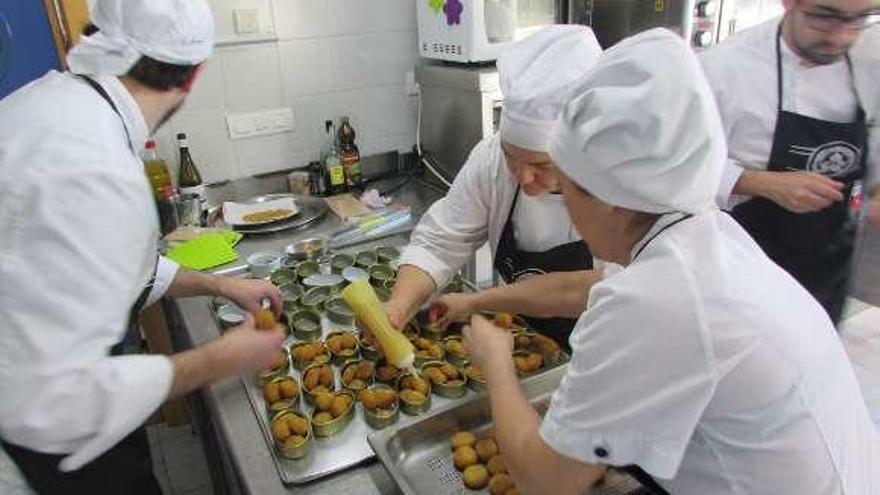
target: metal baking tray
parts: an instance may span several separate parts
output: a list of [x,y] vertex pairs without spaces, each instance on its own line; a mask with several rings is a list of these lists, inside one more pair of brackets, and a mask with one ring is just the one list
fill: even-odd
[[[304,227],[322,219],[329,211],[324,199],[310,196],[283,193],[257,196],[241,202],[247,204],[259,203],[282,198],[293,198],[299,210],[293,217],[275,222],[252,226],[237,226],[232,229],[246,235],[266,234]],[[232,228],[223,221],[222,206],[217,206],[209,211],[207,225],[219,228]]]

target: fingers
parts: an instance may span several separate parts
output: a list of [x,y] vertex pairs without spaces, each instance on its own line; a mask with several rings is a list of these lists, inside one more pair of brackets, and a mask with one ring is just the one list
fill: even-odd
[[842,192],[843,184],[826,177],[818,175],[818,179],[810,181],[806,184],[806,190],[814,195],[818,196],[824,200],[829,204],[834,201],[841,201],[845,198]]
[[273,286],[267,295],[270,301],[271,308],[276,317],[276,318],[280,316],[283,310],[283,304],[281,292]]

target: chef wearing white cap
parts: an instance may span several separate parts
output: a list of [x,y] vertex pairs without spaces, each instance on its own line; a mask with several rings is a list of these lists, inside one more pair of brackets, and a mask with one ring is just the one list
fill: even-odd
[[[401,271],[388,308],[393,325],[400,326],[488,240],[494,256],[494,267],[506,282],[511,283],[530,275],[551,272],[585,270],[593,267],[592,257],[565,215],[554,165],[547,152],[552,126],[562,107],[565,93],[595,62],[601,50],[591,30],[585,26],[558,25],[548,27],[517,43],[503,53],[497,63],[504,101],[499,133],[477,144],[445,197],[434,204],[422,218],[401,258]],[[539,326],[564,341],[573,326],[573,320],[539,322]]]
[[880,22],[880,3],[876,0],[783,0],[786,14],[749,29],[702,53],[700,57],[720,110],[730,150],[719,194],[719,203],[739,221],[773,260],[792,274],[820,302],[835,322],[839,321],[847,293],[857,227],[856,217],[863,195],[873,200],[873,212],[880,206],[880,188],[876,177],[880,163],[880,129],[876,129],[880,102],[880,47],[875,39],[861,54],[851,50],[865,29]]
[[202,64],[212,52],[214,37],[212,14],[204,0],[97,0],[92,3],[91,17],[96,27],[68,55],[69,73],[50,72],[0,101],[0,322],[0,441],[33,488],[40,493],[161,493],[153,475],[143,422],[169,397],[179,396],[218,379],[268,368],[281,351],[281,331],[254,332],[252,320],[204,346],[174,355],[122,355],[120,345],[139,309],[163,295],[223,294],[252,311],[265,296],[278,308],[280,296],[268,282],[244,282],[181,270],[167,259],[156,263],[157,217],[154,201],[138,153],[149,136],[184,102]]
[[511,357],[512,336],[477,315],[465,331],[467,347],[486,376],[496,437],[513,478],[527,494],[580,494],[602,474],[604,466],[639,465],[672,494],[876,494],[880,489],[880,448],[853,371],[831,323],[819,304],[788,274],[772,262],[734,220],[717,209],[714,202],[725,158],[723,132],[712,94],[690,49],[674,33],[656,28],[611,47],[572,97],[550,147],[560,171],[566,207],[579,231],[596,255],[625,266],[623,270],[592,286],[586,310],[571,337],[574,355],[542,421],[521,392]]

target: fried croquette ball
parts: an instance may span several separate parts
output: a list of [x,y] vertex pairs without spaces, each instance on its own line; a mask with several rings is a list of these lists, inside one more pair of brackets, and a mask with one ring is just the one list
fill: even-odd
[[504,474],[508,473],[504,460],[503,456],[499,454],[492,457],[487,463],[487,469],[491,475]]
[[281,393],[280,384],[272,382],[265,385],[264,390],[264,397],[267,403],[271,404],[277,402],[281,399]]
[[466,468],[463,473],[463,480],[466,487],[473,490],[480,490],[486,487],[489,479],[488,472],[485,466],[481,464],[475,464]]
[[479,457],[482,462],[487,462],[499,452],[497,444],[494,439],[488,438],[476,442],[475,449]]
[[301,445],[305,441],[305,437],[301,435],[293,435],[284,442],[286,446],[291,447],[295,447]]
[[494,314],[493,323],[497,326],[504,329],[510,329],[513,325],[514,319],[512,314],[503,312]]
[[319,383],[329,388],[333,385],[334,379],[332,369],[328,366],[323,366],[319,368],[320,374]]
[[394,366],[389,364],[386,364],[378,367],[376,372],[376,376],[379,381],[387,383],[392,381],[400,374],[400,370]]
[[489,482],[489,490],[491,495],[506,495],[508,491],[515,487],[508,474],[497,474],[492,476]]
[[520,373],[529,372],[529,365],[525,357],[521,355],[513,356],[513,360],[516,371]]
[[355,390],[361,390],[365,388],[366,387],[366,383],[362,380],[361,380],[357,378],[353,379],[347,384],[348,388]]
[[321,373],[318,369],[314,368],[308,371],[305,375],[303,381],[304,387],[308,390],[314,390],[318,385],[320,381]]
[[417,339],[415,343],[417,348],[421,350],[426,350],[430,348],[432,344],[432,341],[426,338],[421,337]]
[[332,401],[329,411],[335,419],[336,418],[342,416],[347,410],[351,404],[351,397],[345,394],[341,394],[335,396]]
[[375,389],[365,389],[360,395],[360,399],[364,407],[364,408],[372,410],[378,408],[378,398]]
[[456,450],[457,448],[466,446],[470,447],[474,446],[477,440],[475,435],[468,431],[459,431],[452,435],[451,440],[451,444],[452,450]]
[[537,353],[530,353],[526,358],[526,363],[530,371],[535,371],[541,368],[543,364],[543,358],[541,354]]
[[322,424],[327,423],[333,420],[335,418],[328,412],[320,412],[312,417],[315,424]]
[[284,366],[286,361],[286,356],[283,351],[276,356],[272,363],[271,368],[272,369],[276,369],[280,368]]
[[467,353],[462,342],[456,339],[452,339],[445,342],[444,347],[447,353],[454,355],[458,357],[464,357]]
[[454,465],[459,471],[463,471],[468,467],[477,463],[478,461],[478,456],[472,447],[468,446],[463,446],[456,449],[453,453],[453,461]]
[[312,344],[303,344],[305,345],[300,345],[293,348],[292,353],[295,359],[300,362],[310,362],[315,359],[317,352]]
[[418,391],[409,389],[406,389],[400,392],[400,396],[401,400],[411,404],[420,404],[424,403],[427,399],[427,395]]
[[365,360],[359,363],[356,368],[355,377],[363,381],[368,381],[372,378],[375,373],[375,365],[371,361]]
[[449,363],[445,363],[439,368],[443,373],[447,379],[452,380],[456,380],[460,378],[460,373],[458,369],[453,365]]
[[402,381],[401,388],[415,391],[419,392],[423,395],[427,396],[430,392],[430,388],[427,382],[423,379],[412,376],[406,376]]
[[425,369],[423,374],[430,380],[435,384],[443,384],[447,382],[447,378],[445,374],[437,367],[430,367]]
[[343,350],[352,350],[356,349],[357,345],[357,340],[355,336],[351,334],[344,334],[340,336],[341,346]]
[[255,325],[257,329],[262,330],[271,330],[275,328],[276,324],[275,317],[271,310],[259,310],[254,314],[255,320]]
[[324,393],[316,396],[315,395],[314,402],[317,411],[321,412],[330,410],[333,400],[333,395],[328,393]]
[[311,391],[313,396],[317,396],[329,394],[330,393],[330,389],[329,388],[322,385],[318,385]]
[[352,365],[347,367],[342,371],[341,378],[344,383],[349,383],[355,376],[356,370],[355,366]]
[[273,437],[280,442],[283,442],[289,438],[292,434],[287,422],[284,418],[280,418],[273,422],[271,429]]
[[479,381],[485,381],[482,370],[476,366],[468,366],[467,373],[470,378]]
[[292,379],[280,381],[280,393],[282,398],[287,399],[295,399],[299,394],[299,386],[297,382]]
[[292,415],[285,416],[287,424],[291,432],[295,435],[304,437],[308,435],[309,428],[308,425],[308,421],[304,418],[300,416],[291,414]]
[[551,338],[541,335],[536,335],[532,340],[532,347],[538,352],[544,355],[552,355],[560,352],[560,347],[558,343]]

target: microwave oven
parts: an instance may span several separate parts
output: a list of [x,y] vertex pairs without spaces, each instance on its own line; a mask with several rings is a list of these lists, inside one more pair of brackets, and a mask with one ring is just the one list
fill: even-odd
[[569,0],[416,0],[417,13],[419,52],[422,58],[464,63],[490,62],[496,60],[502,49],[510,43],[523,38],[547,25],[568,22],[569,12]]

